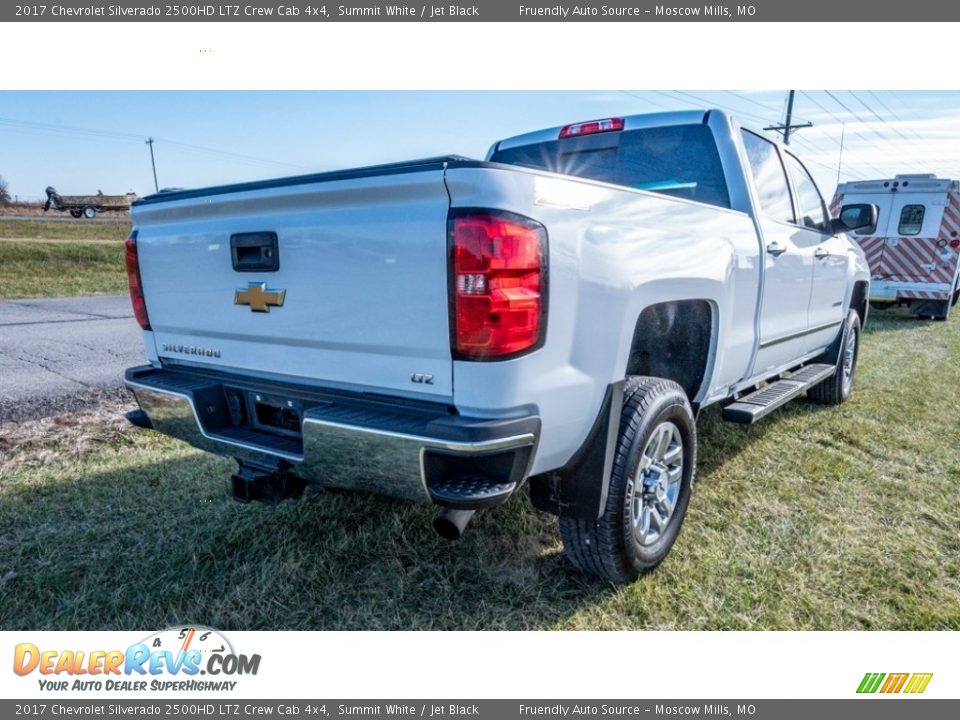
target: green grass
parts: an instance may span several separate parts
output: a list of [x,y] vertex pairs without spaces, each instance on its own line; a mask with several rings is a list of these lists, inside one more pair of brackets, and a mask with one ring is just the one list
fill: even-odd
[[130,223],[127,219],[107,222],[92,222],[80,220],[72,221],[16,220],[6,220],[0,223],[0,239],[52,239],[75,240],[114,240],[122,243],[130,232]]
[[[124,265],[124,247],[122,243],[70,240],[58,241],[0,240],[0,298],[16,298],[88,295],[100,293],[119,294],[127,292],[127,283]],[[4,226],[18,223],[0,222],[0,231],[5,230]]]
[[797,401],[752,428],[722,424],[714,408],[701,417],[700,469],[689,514],[673,553],[659,569],[629,587],[615,587],[574,573],[563,557],[554,519],[533,511],[525,496],[477,517],[463,540],[451,545],[432,534],[429,508],[344,493],[316,494],[275,507],[235,505],[224,491],[233,464],[109,418],[119,407],[73,419],[0,428],[0,629],[130,629],[194,622],[226,629],[619,629],[960,629],[960,315],[947,324],[922,322],[901,314],[874,313],[867,330],[853,399],[837,409]]

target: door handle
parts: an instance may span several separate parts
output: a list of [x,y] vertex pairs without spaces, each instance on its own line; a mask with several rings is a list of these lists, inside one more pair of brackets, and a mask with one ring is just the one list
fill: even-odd
[[817,259],[821,259],[830,256],[831,254],[829,251],[821,247],[820,247],[815,250],[814,255]]
[[767,245],[766,249],[769,254],[774,257],[777,257],[785,252],[786,252],[786,248],[775,241]]

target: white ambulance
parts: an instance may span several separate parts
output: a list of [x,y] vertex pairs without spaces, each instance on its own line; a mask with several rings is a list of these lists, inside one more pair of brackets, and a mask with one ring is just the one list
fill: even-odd
[[836,211],[845,203],[871,203],[879,206],[878,226],[850,234],[863,249],[871,270],[870,300],[872,306],[880,309],[906,304],[914,314],[945,321],[960,297],[960,181],[936,178],[934,174],[908,174],[889,179],[848,182],[839,185],[831,206]]

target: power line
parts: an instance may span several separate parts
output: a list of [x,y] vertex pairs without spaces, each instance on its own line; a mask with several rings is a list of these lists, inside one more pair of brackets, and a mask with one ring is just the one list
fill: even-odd
[[143,136],[130,133],[124,133],[113,131],[108,131],[32,121],[27,121],[0,117],[0,124],[12,126],[17,126],[40,131],[46,130],[61,133],[83,136],[95,136],[140,142]]
[[[724,93],[733,97],[761,108],[766,111],[774,114],[779,117],[784,115],[788,97],[784,96],[784,101],[780,109],[774,107],[760,102],[746,95],[733,91],[725,90]],[[807,117],[799,115],[794,108],[793,116],[805,121],[810,120]]]
[[[865,107],[882,124],[891,130],[904,141],[908,143],[912,146],[914,141],[909,138],[895,126],[882,117],[870,106],[861,98],[851,90],[846,91]],[[917,136],[916,138],[922,142],[922,139]],[[925,169],[930,169],[928,165]],[[874,133],[878,135],[880,133]]]
[[[739,100],[747,101],[772,113],[783,114],[786,110],[788,96],[784,96],[783,110],[781,111],[733,91],[723,91],[727,94]],[[803,137],[797,136],[793,139],[800,145],[815,153],[819,153],[826,154],[827,151],[815,143],[808,137]],[[809,157],[804,157],[804,161],[818,166],[833,172],[834,167]],[[840,147],[840,143],[828,135],[821,136]],[[850,174],[859,177],[860,173],[851,172]],[[806,119],[802,115],[800,119]]]
[[[867,126],[866,130],[872,133],[881,139],[881,141],[887,142],[888,140],[873,128],[869,127],[869,122],[865,121],[832,93],[828,90],[823,91],[829,96],[847,112],[855,117],[858,121]],[[909,139],[901,135],[901,136],[905,141],[910,142]],[[886,121],[880,119],[882,124],[886,124]],[[889,152],[889,148],[884,148],[885,151]],[[864,137],[853,131],[852,131],[860,137]],[[853,95],[852,91],[847,91],[852,95]],[[900,153],[904,152],[902,149]],[[874,147],[877,147],[874,143]]]
[[[680,91],[673,91],[685,97],[683,99],[675,97],[667,92],[654,90],[645,92],[658,94],[674,103],[686,102],[685,98],[689,98],[708,107],[716,106],[729,111],[738,116],[755,120],[762,124],[768,123],[769,119],[727,104],[719,103],[691,93]],[[745,100],[771,113],[777,112],[772,108],[749,98],[743,97],[732,91],[723,91],[738,100]],[[798,136],[795,140],[816,153],[826,153],[823,149],[806,139]],[[620,91],[627,95],[659,106],[669,110],[675,110],[675,107],[669,107],[632,92]],[[831,173],[835,171],[836,167],[811,158],[805,158],[805,161],[830,171]],[[857,180],[866,178],[856,171],[846,169],[845,173]],[[828,136],[823,136],[833,142],[838,143]]]
[[671,111],[674,109],[660,103],[658,103],[650,99],[629,91],[623,90],[618,91],[631,97],[641,100],[646,103],[666,110]]
[[883,124],[887,126],[902,139],[907,142],[912,142],[909,138],[904,135],[900,130],[883,118],[870,106],[861,98],[851,90],[846,91],[859,102],[875,117]]
[[901,104],[904,108],[910,112],[914,112],[914,108],[909,105],[895,92],[890,92],[891,97],[897,100],[897,102]]
[[[45,134],[51,134],[63,136],[90,137],[97,137],[116,141],[135,142],[139,143],[143,141],[143,136],[136,134],[30,121],[0,117],[0,125],[11,127],[17,127]],[[259,157],[161,138],[155,138],[156,142],[173,147],[177,147],[203,153],[256,164],[310,171],[316,168]]]
[[768,112],[774,112],[774,108],[773,108],[754,99],[733,91],[725,90],[724,93],[742,101],[748,102],[753,105],[757,106]]
[[[824,112],[831,116],[837,123],[842,125],[844,121],[832,111],[826,107],[810,94],[804,91],[800,93]],[[883,148],[877,145],[876,142],[859,133],[857,130],[851,129],[851,133],[867,144],[883,152],[888,152],[889,148]],[[871,168],[881,176],[889,175],[889,173],[880,169],[873,165],[868,163],[860,163],[863,165]],[[832,97],[834,96],[828,91],[823,91]]]
[[695,100],[700,103],[704,103],[707,108],[714,106],[734,113],[744,117],[749,117],[761,123],[766,122],[766,119],[754,113],[747,113],[727,105],[683,91],[671,91],[677,94]]
[[918,140],[924,141],[922,137],[905,121],[894,112],[877,94],[870,90],[867,90],[868,94],[896,121],[904,125],[905,129]]
[[867,125],[867,121],[863,120],[859,115],[852,110],[840,100],[829,90],[822,91],[831,98],[839,105],[849,114],[853,116],[857,121]]
[[[805,137],[795,136],[794,141],[813,152],[825,154],[828,152],[815,143],[809,138]],[[723,91],[727,94],[735,98],[749,102],[754,105],[758,106],[772,113],[777,111],[773,108],[757,101],[732,91]],[[816,165],[833,172],[835,167],[816,160],[810,157],[805,157],[804,161]],[[841,148],[840,143],[828,135],[821,136]],[[852,171],[847,172],[856,179],[859,179],[861,173]],[[784,113],[786,110],[789,96],[784,96]],[[731,109],[739,115],[742,114],[740,110],[736,109]]]
[[[716,106],[729,111],[738,116],[758,121],[762,124],[768,122],[770,118],[765,118],[750,112],[746,112],[739,108],[733,107],[727,104],[718,103],[692,93],[680,91],[673,91],[679,95],[690,98],[708,107]],[[814,152],[819,153],[826,152],[809,140],[798,136],[797,141]],[[772,113],[774,109],[752,100],[745,98],[731,91],[723,91],[738,99],[749,100],[754,104]],[[835,172],[835,166],[829,165],[811,158],[806,158],[806,161],[830,171]],[[684,101],[664,91],[646,91],[665,97],[673,103]],[[639,95],[622,91],[626,94],[646,102],[653,102]],[[862,179],[859,172],[848,170],[846,172],[856,179]],[[839,146],[839,143],[828,136],[823,137],[830,140]],[[675,109],[667,106],[666,109]],[[661,103],[660,107],[665,107]]]

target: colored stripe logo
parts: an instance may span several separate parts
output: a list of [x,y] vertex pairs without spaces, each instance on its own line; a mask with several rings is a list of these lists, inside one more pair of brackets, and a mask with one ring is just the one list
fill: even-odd
[[909,694],[919,694],[924,692],[933,676],[933,673],[871,673],[867,672],[864,676],[856,691],[859,694],[871,694],[875,693],[888,694],[904,693]]

